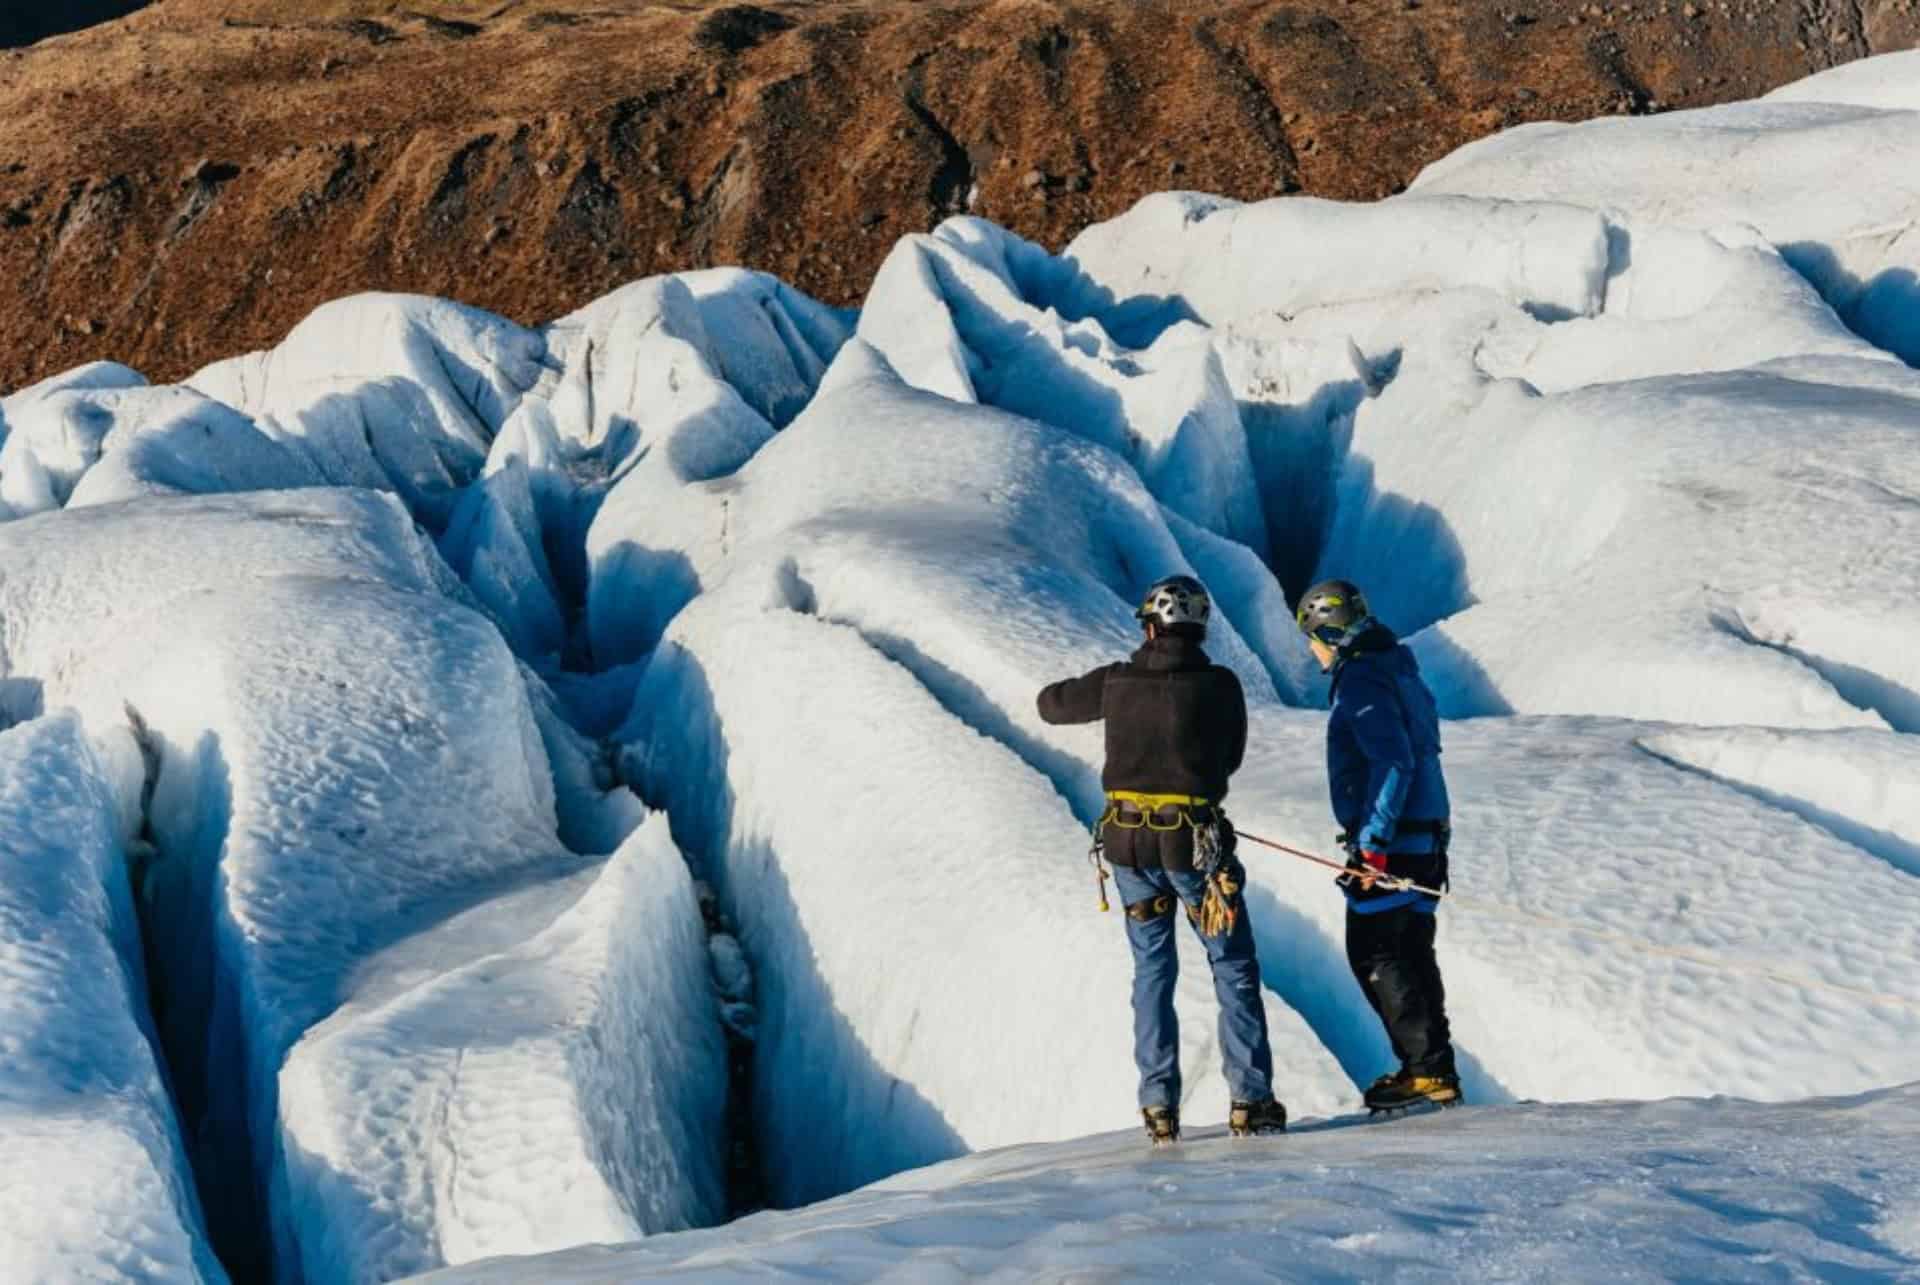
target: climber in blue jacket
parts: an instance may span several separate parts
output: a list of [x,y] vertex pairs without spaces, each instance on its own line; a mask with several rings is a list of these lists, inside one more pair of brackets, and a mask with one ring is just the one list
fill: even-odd
[[1322,668],[1332,675],[1327,747],[1330,794],[1349,859],[1349,872],[1339,879],[1348,900],[1347,949],[1350,965],[1369,1003],[1382,1020],[1401,1067],[1377,1079],[1366,1093],[1366,1104],[1378,1112],[1429,1103],[1449,1106],[1462,1100],[1435,949],[1437,898],[1388,879],[1442,890],[1446,882],[1451,806],[1441,764],[1440,724],[1434,699],[1412,654],[1384,624],[1374,619],[1360,590],[1347,581],[1332,580],[1313,586],[1301,599],[1295,617]]

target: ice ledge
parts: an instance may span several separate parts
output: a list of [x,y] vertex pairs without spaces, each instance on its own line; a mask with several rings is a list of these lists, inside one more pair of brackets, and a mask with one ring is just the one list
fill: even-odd
[[1851,1098],[1763,1104],[1725,1098],[1465,1109],[1377,1126],[1346,1119],[1305,1122],[1283,1139],[1230,1140],[1206,1128],[1175,1148],[1153,1150],[1132,1131],[980,1154],[917,1170],[805,1210],[761,1215],[720,1229],[653,1238],[636,1246],[581,1248],[538,1259],[500,1259],[422,1278],[443,1285],[489,1285],[533,1279],[570,1285],[695,1275],[712,1282],[793,1274],[815,1279],[962,1279],[997,1272],[1013,1278],[1270,1279],[1281,1266],[1295,1279],[1365,1279],[1400,1273],[1478,1276],[1493,1262],[1529,1279],[1603,1282],[1656,1272],[1664,1278],[1729,1279],[1751,1275],[1760,1261],[1785,1277],[1904,1276],[1919,1270],[1920,1083]]

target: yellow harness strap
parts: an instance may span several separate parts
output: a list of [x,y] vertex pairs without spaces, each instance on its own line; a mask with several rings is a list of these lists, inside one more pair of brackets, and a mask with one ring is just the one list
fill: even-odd
[[1156,811],[1168,806],[1191,807],[1211,806],[1211,801],[1201,797],[1184,794],[1162,794],[1123,790],[1114,790],[1107,793],[1109,803],[1124,802],[1133,803],[1143,811]]
[[[1200,828],[1192,814],[1193,809],[1215,807],[1211,800],[1187,794],[1168,794],[1123,790],[1107,791],[1107,809],[1095,831],[1096,839],[1109,823],[1124,829],[1176,830],[1186,826]],[[1201,907],[1187,907],[1189,916],[1204,936],[1215,937],[1231,931],[1238,916],[1237,895],[1240,888],[1221,873],[1208,880]],[[1130,805],[1141,814],[1141,820],[1130,825],[1118,819],[1122,804]],[[1145,918],[1135,911],[1150,907],[1160,911],[1158,902],[1168,900],[1163,897],[1155,901],[1126,907],[1128,915],[1145,923]],[[1171,825],[1161,825],[1155,819],[1160,812],[1168,808],[1177,809],[1177,817]],[[1102,888],[1102,909],[1106,908],[1103,871]]]
[[[1107,807],[1095,832],[1112,823],[1122,829],[1149,829],[1160,833],[1195,825],[1191,812],[1193,808],[1213,806],[1210,800],[1186,794],[1164,794],[1122,790],[1107,792]],[[1130,824],[1119,820],[1121,804],[1131,805],[1142,815],[1139,821]],[[1177,816],[1171,824],[1161,825],[1155,819],[1162,809],[1177,808]]]

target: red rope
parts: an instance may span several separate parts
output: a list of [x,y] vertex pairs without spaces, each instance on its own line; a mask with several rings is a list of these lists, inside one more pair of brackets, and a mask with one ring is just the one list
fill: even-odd
[[[1235,833],[1238,837],[1290,856],[1343,873],[1355,873],[1348,864],[1335,862],[1327,858],[1236,829]],[[1376,886],[1391,890],[1413,891],[1437,898],[1441,898],[1447,895],[1444,891],[1417,884],[1407,879],[1379,874],[1372,882]]]
[[[1402,879],[1380,876],[1374,883],[1395,890],[1409,890],[1452,901],[1457,907],[1510,919],[1557,927],[1626,948],[1683,960],[1712,970],[1756,976],[1801,989],[1817,990],[1879,1005],[1894,1006],[1920,1013],[1920,1003],[1908,996],[1832,982],[1809,975],[1690,948],[1670,946],[1600,928],[1592,924],[1496,904],[1457,897]],[[1238,837],[1272,850],[1343,873],[1351,873],[1351,866],[1236,829]]]

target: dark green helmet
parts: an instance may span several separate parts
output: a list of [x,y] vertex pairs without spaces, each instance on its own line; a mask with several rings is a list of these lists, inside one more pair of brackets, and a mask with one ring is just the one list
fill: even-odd
[[1336,579],[1318,583],[1303,593],[1296,611],[1296,622],[1302,633],[1329,646],[1338,648],[1346,644],[1371,618],[1370,608],[1359,588],[1350,582]]
[[1135,616],[1143,623],[1153,622],[1163,627],[1189,625],[1205,629],[1211,612],[1209,595],[1203,585],[1191,576],[1177,575],[1162,579],[1149,588]]

